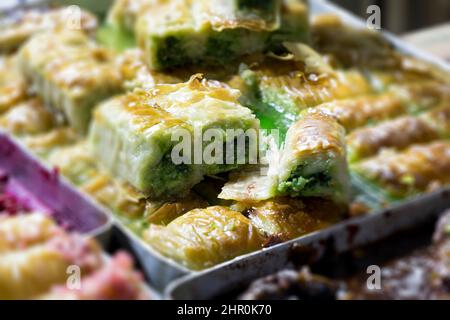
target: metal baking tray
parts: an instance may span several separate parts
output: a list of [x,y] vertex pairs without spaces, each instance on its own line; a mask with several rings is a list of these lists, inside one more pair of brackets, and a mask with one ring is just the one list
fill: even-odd
[[330,228],[310,234],[301,238],[277,245],[259,252],[251,254],[232,262],[176,280],[167,289],[164,296],[168,299],[191,300],[202,300],[214,298],[236,290],[256,279],[275,273],[282,270],[316,262],[325,256],[335,256],[355,248],[360,248],[379,241],[399,232],[407,230],[434,220],[445,210],[450,207],[450,187],[439,191],[419,197],[407,203],[398,205],[394,207],[375,214],[349,220],[338,224]]
[[28,152],[12,140],[9,136],[4,133],[0,132],[0,171],[8,179],[5,188],[13,191],[14,195],[24,202],[29,203],[32,208],[50,212],[58,223],[82,234],[96,237],[101,242],[106,243],[109,237],[112,225],[112,220],[104,211],[91,201],[82,195],[60,177],[57,170],[50,170],[43,165]]
[[136,256],[149,283],[162,293],[169,283],[176,279],[193,272],[172,260],[165,257],[144,242],[141,238],[118,221],[114,224],[113,235],[120,247],[130,250]]
[[[235,283],[234,279],[241,279],[245,276],[256,276],[269,273],[286,264],[294,248],[301,248],[307,246],[320,247],[324,242],[334,241],[335,250],[343,251],[355,246],[374,241],[409,226],[417,224],[450,205],[450,188],[445,188],[430,194],[423,195],[364,217],[352,219],[331,227],[276,246],[239,257],[201,272],[194,272],[163,256],[153,249],[135,234],[118,221],[112,214],[113,226],[112,232],[119,242],[120,246],[128,248],[136,255],[147,277],[152,285],[159,290],[163,290],[171,281],[184,275],[193,274],[194,279],[198,276],[209,275],[209,279],[218,285],[211,286],[210,290],[219,289],[225,285]],[[334,5],[322,0],[310,0],[312,15],[324,13],[332,13],[341,16],[347,24],[357,27],[365,27],[365,23],[360,19]],[[432,63],[441,68],[450,72],[450,66],[444,62],[405,43],[389,33],[383,32],[384,37],[399,51]],[[75,1],[40,0],[40,4],[78,4],[99,14],[104,15],[112,0],[103,0],[99,2]],[[94,207],[106,211],[106,209],[92,203],[87,196],[79,195],[81,203],[88,202]],[[65,182],[60,182],[73,193],[80,193]],[[205,292],[203,296],[211,296],[208,288],[202,288]],[[172,285],[170,293],[176,288]],[[188,289],[177,289],[178,292]],[[37,173],[29,172],[30,176]],[[179,283],[180,288],[185,288]]]

